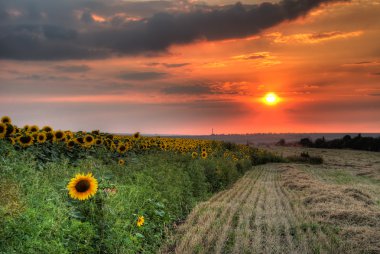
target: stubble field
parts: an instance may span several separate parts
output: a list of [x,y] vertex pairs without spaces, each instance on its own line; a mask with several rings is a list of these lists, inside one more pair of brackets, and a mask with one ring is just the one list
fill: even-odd
[[192,212],[184,223],[180,225],[168,244],[161,251],[165,253],[321,253],[380,253],[380,157],[378,153],[344,150],[310,149],[287,147],[269,147],[268,149],[284,156],[294,155],[306,151],[312,155],[321,155],[325,162],[320,165],[281,163],[255,166],[228,190],[218,193],[206,202],[200,203]]

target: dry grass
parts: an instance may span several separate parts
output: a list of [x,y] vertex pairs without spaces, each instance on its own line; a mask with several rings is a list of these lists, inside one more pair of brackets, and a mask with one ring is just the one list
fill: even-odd
[[364,191],[348,185],[337,184],[333,184],[321,181],[304,171],[298,170],[295,165],[282,173],[283,183],[286,187],[300,195],[302,201],[308,212],[316,222],[322,225],[326,224],[338,228],[337,233],[339,237],[343,242],[336,251],[347,253],[380,253],[380,211],[379,206],[375,204],[374,198]]
[[302,152],[307,152],[313,156],[319,156],[323,157],[324,161],[323,165],[321,165],[321,169],[338,170],[343,170],[350,173],[354,176],[364,176],[374,180],[380,181],[380,154],[377,152],[362,151],[354,150],[332,149],[303,148],[301,147],[289,147],[271,146],[265,148],[268,149],[284,156],[291,156],[298,155]]
[[287,190],[281,179],[282,173],[287,171],[287,167],[279,167],[279,165],[268,165],[255,168],[247,174],[230,189],[216,195],[207,202],[202,203],[195,208],[184,224],[180,226],[168,245],[163,248],[162,253],[314,253],[326,251],[333,249],[336,242],[330,240],[329,232],[324,232],[321,227],[315,225],[305,210],[300,198]]
[[[272,164],[255,167],[242,178],[230,189],[214,195],[209,201],[199,204],[179,228],[161,252],[166,253],[380,253],[380,181],[379,154],[369,152],[336,150],[309,149],[309,153],[315,155],[322,155],[326,163],[322,165],[282,164]],[[282,148],[285,155],[297,154],[303,151],[298,148]],[[365,170],[371,174],[362,175]]]

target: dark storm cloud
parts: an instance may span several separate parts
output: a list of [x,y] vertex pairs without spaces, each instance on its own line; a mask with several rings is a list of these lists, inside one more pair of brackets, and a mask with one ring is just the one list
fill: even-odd
[[[205,6],[195,8],[188,12],[161,12],[169,9],[170,5],[166,2],[161,3],[151,2],[156,4],[158,13],[143,19],[133,19],[125,24],[118,22],[112,22],[113,17],[123,11],[128,14],[127,6],[132,7],[131,3],[113,0],[109,1],[93,1],[81,0],[49,1],[37,0],[33,1],[19,0],[6,0],[4,4],[0,6],[0,17],[5,20],[0,27],[0,58],[42,60],[67,59],[99,58],[114,55],[135,54],[165,51],[170,45],[189,43],[199,39],[216,40],[235,38],[240,38],[256,34],[265,29],[286,21],[292,20],[306,14],[312,9],[324,3],[339,1],[341,0],[283,0],[278,3],[264,3],[257,5],[244,5],[240,3],[230,6],[217,7]],[[95,22],[93,16],[94,14],[103,15],[111,21]],[[148,8],[148,4],[135,4],[139,9]]]
[[164,78],[168,76],[168,74],[164,72],[155,72],[151,71],[153,72],[130,72],[124,73],[119,76],[119,78],[126,80],[151,80]]
[[75,73],[87,72],[88,71],[92,69],[89,66],[85,65],[59,65],[54,67],[55,69],[62,72]]

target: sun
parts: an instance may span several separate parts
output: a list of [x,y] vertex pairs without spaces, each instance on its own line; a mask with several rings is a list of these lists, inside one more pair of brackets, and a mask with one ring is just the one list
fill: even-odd
[[268,105],[271,106],[275,105],[279,102],[279,98],[275,93],[271,92],[269,93],[267,93],[263,98],[263,102]]

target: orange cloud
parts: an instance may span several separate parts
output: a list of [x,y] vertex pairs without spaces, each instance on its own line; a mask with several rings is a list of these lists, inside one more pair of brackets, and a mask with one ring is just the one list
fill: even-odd
[[332,40],[340,39],[344,39],[348,38],[361,36],[364,32],[362,31],[344,32],[338,31],[331,31],[333,32],[311,33],[303,33],[288,35],[283,35],[282,33],[278,32],[267,34],[266,37],[274,41],[272,42],[279,43],[292,44],[299,43],[314,44]]
[[106,20],[107,19],[101,16],[96,14],[93,14],[91,15],[93,20],[97,22],[105,22]]

